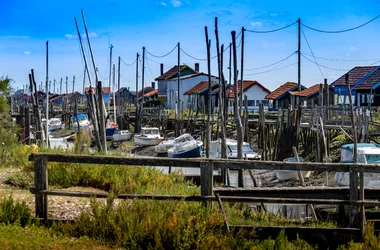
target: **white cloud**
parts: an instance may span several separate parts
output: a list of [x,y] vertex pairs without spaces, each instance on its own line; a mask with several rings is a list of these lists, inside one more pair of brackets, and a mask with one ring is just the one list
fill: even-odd
[[350,46],[349,50],[352,51],[356,51],[358,49],[354,46]]
[[[90,38],[95,38],[99,36],[96,32],[89,32],[88,34]],[[65,34],[65,37],[68,39],[72,39],[77,38],[77,35],[69,34]],[[80,35],[83,37],[86,37],[86,33],[84,33]]]
[[179,0],[171,0],[171,3],[173,7],[180,7],[182,4],[183,3]]
[[279,15],[276,13],[270,13],[271,18],[272,17],[275,17]]
[[68,39],[72,39],[76,37],[75,35],[69,34],[65,34],[65,37]]
[[163,7],[167,6],[167,3],[166,2],[160,2],[160,5],[165,6]]
[[346,57],[350,57],[352,55],[350,53],[346,53]]
[[253,27],[258,27],[262,26],[262,22],[256,21],[252,22],[249,24]]
[[25,56],[26,55],[30,55],[32,53],[29,51],[24,51]]

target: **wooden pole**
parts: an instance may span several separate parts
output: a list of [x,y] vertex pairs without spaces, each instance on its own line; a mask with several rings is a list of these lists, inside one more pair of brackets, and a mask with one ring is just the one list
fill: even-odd
[[46,145],[45,145],[47,149],[49,146],[48,129],[49,111],[49,86],[48,65],[48,40],[46,43],[46,111],[45,109],[46,113],[45,115],[46,121],[46,133],[45,131],[46,136],[45,141]]
[[206,40],[207,56],[208,79],[208,113],[207,120],[206,139],[206,157],[209,158],[210,156],[210,150],[211,132],[210,128],[211,110],[211,100],[212,98],[211,93],[212,95],[211,86],[211,63],[210,54],[211,40],[209,40],[207,26],[205,26],[205,36]]
[[139,110],[138,93],[138,78],[139,76],[138,71],[138,67],[139,55],[137,52],[136,59],[136,92],[135,109],[135,133],[140,133],[140,124],[139,120],[140,120]]
[[[236,42],[236,32],[232,30],[231,34],[232,36],[233,52],[234,74],[234,92],[235,114],[235,118],[237,134],[237,148],[238,150],[237,159],[243,159],[242,149],[243,145],[243,140],[242,125],[239,108],[238,103],[238,92],[237,71],[237,63]],[[240,187],[244,187],[244,185],[243,170],[239,170],[238,175],[238,186]]]
[[[211,161],[207,162],[201,162],[200,165],[200,170],[201,188],[201,196],[212,196],[213,192],[213,162]],[[206,202],[207,207],[208,206],[211,206],[212,203],[210,202]]]
[[38,91],[37,88],[35,79],[34,74],[34,69],[31,70],[31,75],[32,85],[34,86],[35,104],[34,108],[35,108],[36,127],[37,129],[37,140],[39,140],[38,144],[39,146],[41,142],[44,138],[43,137],[43,130],[41,120],[41,115],[39,109]]
[[[142,60],[142,73],[141,77],[142,81],[142,94],[141,98],[140,115],[139,117],[142,121],[143,117],[144,101],[144,94],[145,72],[145,47],[143,47]],[[140,127],[141,125],[141,120],[140,122]]]
[[118,89],[117,87],[118,93],[118,105],[117,103],[118,109],[118,114],[121,114],[116,116],[118,117],[123,114],[124,106],[122,109],[121,105],[122,101],[121,98],[121,94],[120,87],[121,89],[120,82],[121,74],[120,74],[121,58],[119,55],[118,60]]
[[[38,191],[43,191],[48,190],[48,179],[47,162],[47,158],[46,156],[42,156],[35,159],[34,166],[34,176],[35,190]],[[36,217],[39,218],[43,218],[45,223],[47,221],[48,217],[48,196],[35,193],[35,205]]]
[[[354,106],[353,106],[351,90],[349,82],[349,74],[347,73],[345,77],[346,86],[348,94],[350,109],[351,121],[354,144],[353,157],[354,163],[358,163],[357,140],[357,133],[354,114]],[[350,200],[358,200],[358,177],[357,168],[351,168],[350,173]],[[360,206],[360,228],[363,239],[364,239],[365,223],[365,213],[364,206]],[[364,202],[364,175],[363,168],[360,168],[359,172],[360,176],[360,199]],[[355,222],[356,216],[357,218],[355,206],[351,210],[350,220],[350,225],[356,224]]]
[[115,125],[117,122],[117,107],[115,99],[116,99],[115,96],[115,83],[116,85],[115,80],[115,64],[113,64],[113,83],[112,87],[113,99],[113,112]]
[[[111,88],[112,72],[112,65],[113,67],[112,60],[112,55],[113,45],[111,44],[109,48],[110,48],[109,66],[109,88],[111,93]],[[108,106],[108,115],[110,115],[110,99],[109,97]]]
[[[241,66],[240,64],[241,68],[240,87],[240,97],[239,102],[240,106],[239,115],[242,116],[241,112],[243,109],[243,79],[244,55],[244,31],[245,31],[244,27],[242,27],[241,32]],[[245,127],[245,124],[244,125]]]
[[[301,90],[301,20],[300,18],[297,20],[298,24],[298,48],[297,52],[298,56],[298,92],[302,91]],[[300,105],[300,100],[298,96],[296,98],[296,106]]]
[[101,81],[98,81],[97,86],[97,91],[98,99],[99,105],[98,103],[99,111],[99,125],[100,135],[100,139],[102,146],[102,148],[107,155],[106,135],[105,132],[105,108],[103,100],[102,91],[102,85]]
[[24,114],[25,120],[24,125],[25,143],[28,145],[30,145],[30,107],[27,105],[24,109]]

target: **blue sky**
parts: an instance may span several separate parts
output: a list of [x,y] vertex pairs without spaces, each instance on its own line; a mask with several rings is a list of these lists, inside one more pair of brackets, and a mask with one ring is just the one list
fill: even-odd
[[[137,53],[141,54],[143,45],[153,55],[164,55],[174,48],[179,41],[183,50],[194,57],[202,59],[206,58],[205,32],[203,27],[208,26],[211,41],[212,55],[216,55],[215,48],[214,17],[219,17],[219,28],[220,44],[230,44],[232,30],[239,32],[243,26],[250,30],[270,30],[282,27],[301,18],[302,23],[312,27],[324,30],[339,30],[353,27],[361,24],[380,14],[380,4],[379,0],[291,1],[276,0],[268,1],[242,0],[238,1],[209,0],[161,0],[121,1],[111,0],[95,1],[83,0],[49,1],[3,0],[2,5],[2,20],[0,24],[0,76],[8,76],[14,80],[13,88],[21,88],[28,83],[28,74],[33,67],[35,71],[37,85],[45,80],[45,42],[49,40],[49,80],[69,77],[69,92],[72,88],[72,77],[76,76],[76,90],[82,89],[83,73],[84,69],[74,22],[74,15],[79,20],[80,30],[84,33],[80,10],[84,10],[97,66],[104,86],[108,86],[109,62],[109,45],[113,44],[113,61],[116,65],[118,55],[128,64],[134,61]],[[318,33],[304,27],[303,31],[319,64],[336,70],[321,67],[322,74],[316,65],[302,57],[302,85],[309,86],[322,82],[325,76],[330,83],[355,65],[380,65],[379,18],[368,25],[350,32],[335,34]],[[245,33],[245,79],[257,80],[271,90],[276,88],[287,81],[297,81],[297,56],[293,55],[287,60],[278,65],[257,69],[285,58],[297,50],[297,24],[278,32],[265,34]],[[146,85],[159,75],[159,63],[164,63],[166,70],[177,64],[177,50],[163,58],[157,58],[147,54],[145,81]],[[135,66],[128,66],[121,63],[121,86],[135,88]],[[305,39],[301,35],[303,54],[313,60]],[[185,63],[191,66],[197,61],[181,53],[181,64]],[[207,61],[198,61],[202,72],[207,72]],[[217,74],[217,63],[215,59],[211,61],[213,74]],[[225,56],[224,69],[227,77],[228,52]],[[349,61],[326,60],[318,57],[343,60]],[[240,66],[240,48],[238,48],[238,61]]]

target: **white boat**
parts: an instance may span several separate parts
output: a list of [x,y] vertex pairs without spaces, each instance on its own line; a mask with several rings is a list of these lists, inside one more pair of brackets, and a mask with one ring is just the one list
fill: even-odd
[[[380,164],[380,146],[378,145],[367,143],[357,143],[358,151],[358,163],[371,164]],[[353,163],[353,150],[354,144],[345,144],[347,145],[342,145],[341,150],[341,163]],[[364,173],[364,186],[380,186],[380,173]],[[348,172],[337,172],[334,179],[338,185],[343,186],[349,186],[350,180]]]
[[139,134],[135,134],[134,137],[134,141],[137,146],[153,146],[158,144],[164,140],[164,137],[161,136],[157,127],[145,127],[141,128],[141,133]]
[[[76,116],[74,116],[73,121],[73,126],[72,126],[74,131],[77,132],[85,130],[89,132],[92,130],[92,126],[91,123],[86,114],[79,114]],[[78,128],[78,124],[79,122],[79,126]]]
[[62,123],[61,118],[52,118],[48,120],[48,131],[54,131],[62,128]]
[[171,137],[161,142],[157,145],[155,147],[155,152],[158,154],[166,154],[168,150],[174,146],[174,140],[176,139]]
[[[276,170],[276,176],[279,181],[286,181],[292,179],[298,180],[298,171],[290,170]],[[311,171],[301,171],[302,176],[305,178],[309,178],[311,174]],[[291,157],[283,160],[285,162],[297,162],[296,158],[295,157]],[[303,161],[302,157],[299,157],[299,161],[302,162],[304,162]]]
[[168,155],[168,157],[173,158],[189,158],[200,157],[201,155],[203,142],[195,140],[190,134],[186,133],[174,139],[174,146],[167,151]]
[[131,132],[130,134],[129,130],[117,130],[112,136],[112,141],[115,142],[119,142],[126,141],[131,139]]
[[[260,155],[253,150],[250,146],[248,142],[243,142],[243,157],[244,159],[253,160],[257,160],[261,159],[261,155]],[[237,140],[227,139],[226,142],[227,158],[230,159],[237,159]],[[221,139],[219,139],[215,141],[211,141],[210,146],[210,158],[221,158]]]

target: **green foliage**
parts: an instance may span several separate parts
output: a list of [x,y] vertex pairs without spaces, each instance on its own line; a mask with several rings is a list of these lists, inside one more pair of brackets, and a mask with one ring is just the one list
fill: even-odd
[[367,225],[364,237],[364,242],[362,243],[357,243],[351,242],[346,246],[342,246],[337,249],[339,250],[359,250],[363,249],[370,250],[376,250],[380,249],[380,237],[376,235],[375,236],[374,225],[371,223]]
[[106,191],[112,191],[116,193],[134,193],[157,194],[183,194],[194,195],[199,194],[199,188],[189,182],[185,182],[183,174],[177,173],[173,173],[169,175],[164,174],[155,168],[151,167],[133,167],[113,165],[97,165],[79,164],[57,163],[48,163],[49,172],[48,176],[49,180],[49,185],[65,188],[74,186],[91,187],[97,188]]
[[31,222],[31,217],[32,219],[31,213],[25,202],[21,203],[15,201],[12,196],[7,197],[9,198],[3,197],[0,201],[0,224],[3,223],[7,225],[10,224],[14,224],[22,226],[26,226],[27,225]]
[[64,235],[78,237],[87,236],[90,238],[104,241],[116,246],[122,246],[128,249],[314,249],[306,243],[299,239],[293,243],[289,241],[283,232],[274,240],[268,240],[260,241],[247,239],[243,234],[239,234],[235,235],[226,233],[223,224],[223,218],[217,210],[203,207],[201,203],[194,203],[182,201],[145,201],[141,200],[121,201],[116,205],[112,197],[108,197],[106,204],[93,201],[91,214],[82,214],[81,218],[73,224],[58,224],[54,225],[54,231],[60,232]]
[[34,185],[34,176],[33,172],[27,171],[17,171],[19,172],[12,173],[9,175],[5,181],[6,184],[14,186],[20,188],[25,189],[29,189],[33,187]]
[[104,243],[97,241],[86,239],[85,237],[77,239],[70,237],[59,236],[55,232],[48,228],[35,226],[33,225],[26,227],[22,227],[15,225],[0,225],[0,245],[2,250],[13,250],[17,249],[21,250],[32,249],[52,249],[59,250],[68,249],[72,250],[91,249],[101,250],[112,249],[116,249],[113,247],[107,247]]

